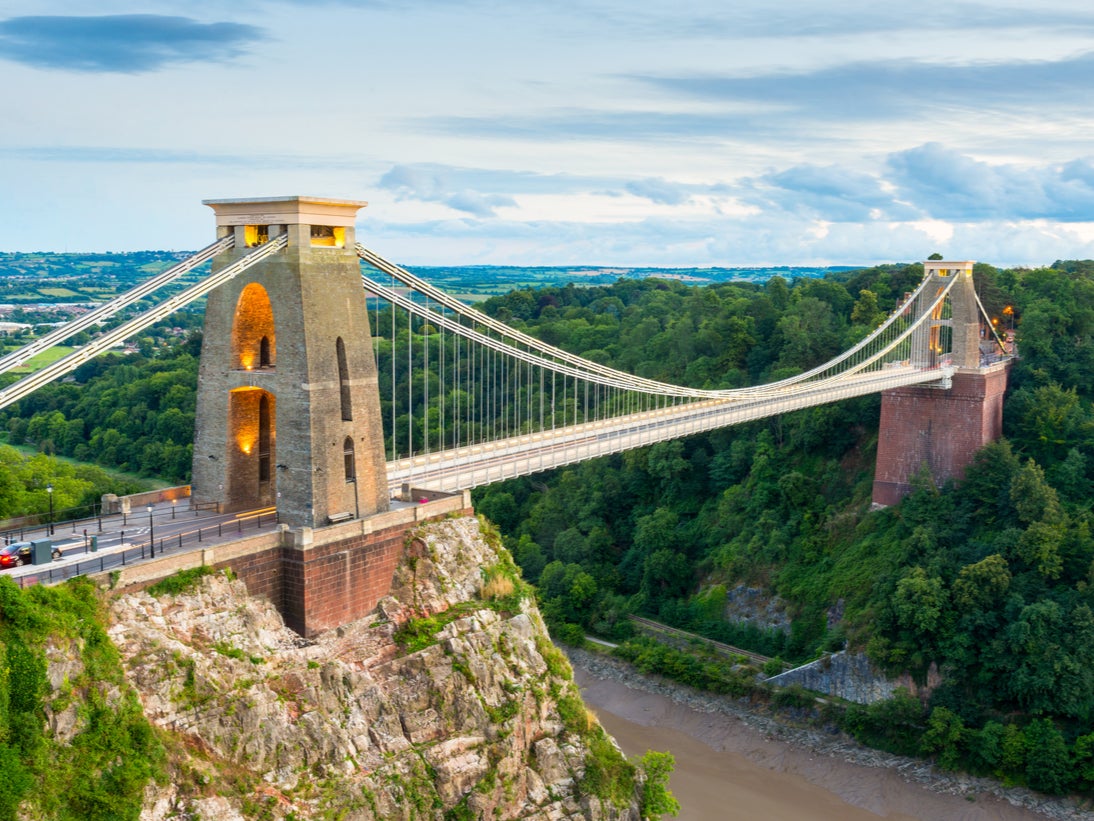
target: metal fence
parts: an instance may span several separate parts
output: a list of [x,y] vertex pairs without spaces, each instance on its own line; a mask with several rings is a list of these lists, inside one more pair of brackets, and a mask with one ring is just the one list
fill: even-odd
[[61,566],[41,565],[41,571],[17,577],[18,585],[23,588],[39,584],[51,584],[75,577],[122,567],[142,560],[181,553],[191,549],[204,542],[222,538],[226,535],[240,535],[249,530],[256,532],[280,524],[277,511],[269,511],[207,526],[170,536],[144,542],[124,550],[98,553],[85,546],[86,559]]
[[86,528],[88,522],[94,523],[98,520],[101,529],[102,507],[100,503],[64,509],[55,511],[52,522],[48,513],[32,514],[0,520],[0,539],[7,541],[22,541],[27,530],[40,530],[44,528],[64,529],[71,525],[75,533],[77,523],[83,523]]

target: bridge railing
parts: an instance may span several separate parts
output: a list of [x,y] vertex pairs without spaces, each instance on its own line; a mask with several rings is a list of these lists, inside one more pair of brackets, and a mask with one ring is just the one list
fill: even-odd
[[148,539],[123,550],[115,550],[95,554],[87,545],[83,549],[89,558],[73,563],[42,565],[40,572],[30,573],[17,577],[17,583],[23,588],[41,584],[52,584],[76,577],[123,567],[146,559],[186,552],[205,542],[213,543],[226,537],[237,537],[248,531],[260,531],[265,528],[277,527],[280,523],[276,509],[238,517],[233,520],[220,522],[152,540]]

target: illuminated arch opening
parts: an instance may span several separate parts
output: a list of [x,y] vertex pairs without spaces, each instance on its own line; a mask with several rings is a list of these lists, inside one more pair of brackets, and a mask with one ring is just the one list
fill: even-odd
[[232,335],[232,355],[235,369],[273,368],[276,361],[275,324],[271,301],[264,287],[257,283],[252,282],[245,287],[240,295],[233,318]]
[[265,504],[272,491],[272,471],[276,447],[276,397],[271,393],[256,387],[243,387],[230,391],[229,414],[229,488],[226,501],[236,508]]
[[312,225],[310,228],[310,243],[312,246],[325,247],[335,247],[340,248],[345,247],[345,227],[331,226]]

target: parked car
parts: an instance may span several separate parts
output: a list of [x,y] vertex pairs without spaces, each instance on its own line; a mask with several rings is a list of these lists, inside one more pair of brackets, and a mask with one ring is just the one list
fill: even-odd
[[14,542],[0,548],[0,568],[6,568],[15,567],[30,563],[32,546],[30,542]]
[[[31,562],[32,543],[28,541],[14,542],[0,547],[0,569],[17,567]],[[54,560],[61,558],[62,553],[55,545],[52,549],[52,556]]]

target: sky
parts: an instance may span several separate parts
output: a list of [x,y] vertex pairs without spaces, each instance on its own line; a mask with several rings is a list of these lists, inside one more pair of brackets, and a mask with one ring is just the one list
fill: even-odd
[[1012,267],[1094,256],[1094,4],[1072,0],[961,2],[878,3],[853,0],[691,0],[549,0],[186,0],[2,0],[0,24],[0,251],[112,251],[201,248],[215,238],[213,215],[202,199],[300,195],[368,200],[358,222],[358,239],[381,256],[406,265],[599,265],[650,266],[855,265],[923,260],[932,253]]

